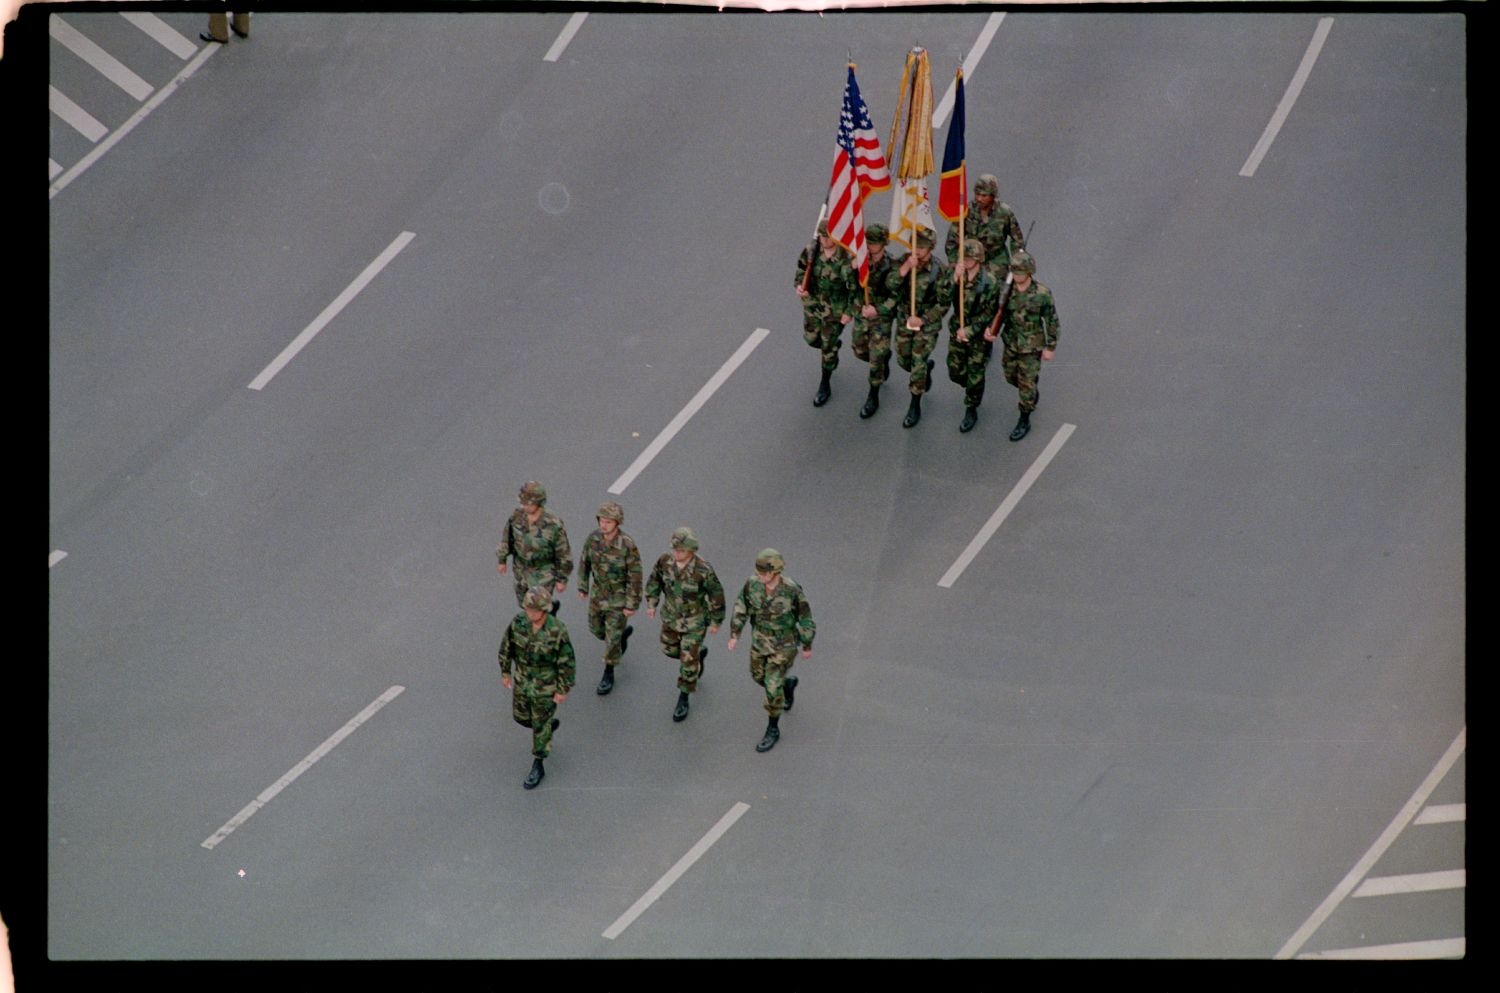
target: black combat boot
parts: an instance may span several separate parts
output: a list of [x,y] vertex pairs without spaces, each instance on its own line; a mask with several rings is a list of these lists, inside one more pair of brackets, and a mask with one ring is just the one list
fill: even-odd
[[779,739],[779,717],[770,717],[764,736],[756,747],[756,752],[765,752],[773,748]]
[[859,413],[860,419],[867,419],[875,413],[879,405],[878,396],[880,388],[877,384],[869,387],[869,394],[864,404]]
[[795,690],[798,683],[798,677],[792,676],[786,678],[784,682],[783,688],[785,704],[783,710],[788,711],[793,708]]
[[706,657],[709,649],[705,648],[700,649],[698,663],[699,661],[699,669],[698,678],[701,680],[705,670],[706,662]]
[[964,416],[959,427],[960,433],[966,433],[971,430],[977,424],[977,407],[973,406],[968,406]]
[[560,608],[560,601],[554,599],[552,602],[551,611],[552,616],[556,617]]
[[818,390],[813,400],[813,404],[816,408],[824,405],[831,395],[831,388],[830,384],[831,370],[822,370],[820,384]]
[[550,726],[552,731],[556,731],[560,725],[560,718],[553,717],[550,722]]
[[932,390],[932,372],[935,366],[935,360],[928,359],[926,363],[926,373],[923,393],[928,392]]
[[614,666],[606,664],[604,674],[599,683],[596,691],[598,695],[606,695],[610,693],[614,684]]
[[622,656],[628,649],[628,638],[633,632],[633,626],[627,625],[622,633],[620,645]]
[[545,775],[545,771],[542,758],[535,757],[530,771],[523,783],[523,788],[529,790],[534,789],[540,782]]
[[678,701],[673,713],[673,718],[674,722],[681,722],[688,716],[689,710],[689,694],[684,691],[680,692]]
[[1026,436],[1030,429],[1029,415],[1029,411],[1022,410],[1017,423],[1008,438],[1013,442],[1017,442]]
[[913,394],[911,398],[908,410],[902,422],[904,428],[909,428],[917,424],[921,416],[920,403],[921,395]]

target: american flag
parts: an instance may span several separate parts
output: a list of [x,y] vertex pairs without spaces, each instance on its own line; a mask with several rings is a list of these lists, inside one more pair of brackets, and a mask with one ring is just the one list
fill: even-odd
[[828,226],[831,237],[852,253],[862,287],[868,283],[868,256],[865,244],[862,204],[868,193],[890,189],[890,174],[865,103],[861,97],[853,69],[850,64],[836,141],[837,151],[832,173],[828,198]]

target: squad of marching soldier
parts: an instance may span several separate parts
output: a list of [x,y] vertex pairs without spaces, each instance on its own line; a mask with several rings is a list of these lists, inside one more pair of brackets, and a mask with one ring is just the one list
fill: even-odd
[[[931,170],[931,93],[925,52],[910,52],[899,106],[911,103],[890,225],[864,224],[862,206],[869,193],[889,188],[891,179],[850,65],[832,182],[813,240],[799,255],[793,287],[804,311],[803,340],[820,353],[821,376],[812,404],[822,408],[830,398],[846,327],[855,357],[868,366],[868,392],[857,414],[863,420],[875,417],[893,356],[906,377],[909,399],[901,424],[908,429],[920,423],[922,398],[932,390],[938,338],[947,320],[946,374],[963,393],[962,434],[976,427],[994,343],[1000,342],[1002,375],[1017,390],[1019,416],[1008,440],[1023,440],[1037,405],[1040,368],[1057,350],[1059,323],[1051,290],[1035,279],[1037,267],[1012,207],[999,199],[999,178],[981,174],[969,205],[963,162],[963,80],[957,73],[955,110],[943,167],[940,212],[953,222],[945,239],[946,262],[935,259],[936,235],[926,201],[926,176]],[[660,617],[659,648],[677,666],[675,722],[685,721],[704,675],[710,637],[729,619],[727,650],[733,651],[747,624],[752,629],[748,668],[762,690],[769,723],[755,750],[768,752],[780,738],[779,718],[793,707],[798,678],[791,672],[796,658],[809,659],[816,629],[807,596],[774,548],[763,549],[730,608],[722,583],[690,527],[678,527],[646,578],[637,544],[623,529],[624,510],[616,501],[602,504],[579,556],[578,596],[587,603],[589,632],[604,644],[603,672],[595,693],[611,694],[643,598],[648,618]],[[521,608],[504,632],[497,655],[504,685],[512,691],[512,718],[531,732],[533,764],[522,786],[531,790],[540,783],[560,720],[556,712],[576,681],[576,658],[567,628],[556,615],[573,566],[564,522],[546,508],[546,490],[530,480],[521,488],[496,550],[500,575],[513,568],[515,594]],[[892,254],[898,224],[909,252]]]

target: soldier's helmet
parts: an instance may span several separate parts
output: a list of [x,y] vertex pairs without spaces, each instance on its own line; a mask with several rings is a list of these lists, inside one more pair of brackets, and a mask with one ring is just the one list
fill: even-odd
[[980,176],[975,185],[975,196],[988,195],[998,198],[998,178],[992,174],[984,174]]
[[868,244],[887,244],[890,236],[886,226],[878,223],[867,225],[865,239]]
[[916,228],[916,243],[918,247],[932,249],[936,246],[935,234],[931,229],[924,226]]
[[1027,251],[1021,250],[1011,254],[1009,265],[1010,272],[1022,272],[1033,275],[1036,271],[1036,264],[1034,259]]
[[784,568],[784,560],[781,554],[773,548],[766,548],[759,552],[756,559],[755,566],[758,572],[767,572],[781,573]]
[[544,504],[547,497],[544,487],[538,481],[532,480],[525,483],[521,488],[518,494],[518,500],[523,503],[529,503]]
[[964,247],[964,258],[973,259],[978,262],[983,263],[986,257],[985,245],[977,239],[970,238],[965,240]]
[[537,586],[528,590],[523,599],[523,608],[550,612],[552,604],[552,596],[545,587]]
[[692,529],[687,527],[679,527],[672,533],[671,544],[674,549],[680,548],[695,551],[699,548],[698,540]]
[[599,508],[595,518],[602,519],[609,519],[614,521],[618,524],[623,524],[623,509],[618,503],[612,501],[603,503]]
[[817,232],[819,235],[826,236],[830,235],[828,224],[826,219],[818,221]]

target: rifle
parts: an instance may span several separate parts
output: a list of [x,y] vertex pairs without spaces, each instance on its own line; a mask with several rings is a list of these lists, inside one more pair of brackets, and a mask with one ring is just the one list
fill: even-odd
[[807,264],[801,286],[804,291],[808,290],[815,262],[817,257],[818,243],[818,237],[817,226],[823,222],[827,212],[827,205],[826,201],[821,207],[812,240],[807,251]]
[[[1004,287],[1002,291],[995,316],[985,334],[986,340],[991,336],[997,336],[1004,316],[1007,303],[1013,289],[1013,273],[1007,272]],[[1035,224],[1035,219],[1026,231],[1026,243],[1030,241],[1031,232]]]

